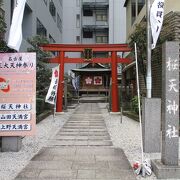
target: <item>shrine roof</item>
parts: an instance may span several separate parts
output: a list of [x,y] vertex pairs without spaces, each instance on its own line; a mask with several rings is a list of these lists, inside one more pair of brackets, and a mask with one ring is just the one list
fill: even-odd
[[111,72],[111,69],[106,67],[99,63],[91,64],[93,63],[89,63],[80,68],[74,69],[71,70],[74,72]]
[[97,68],[87,68],[83,69],[72,69],[73,72],[111,72],[111,69]]

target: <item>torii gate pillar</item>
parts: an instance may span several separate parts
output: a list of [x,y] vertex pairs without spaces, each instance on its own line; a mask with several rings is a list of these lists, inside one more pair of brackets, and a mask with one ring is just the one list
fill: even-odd
[[59,81],[58,86],[57,99],[56,108],[57,106],[56,110],[58,114],[59,113],[63,112],[63,103],[64,87],[64,52],[62,51],[58,53],[60,54],[59,57],[60,59],[59,60],[60,64],[59,69],[60,74],[59,75]]
[[117,74],[117,52],[113,51],[112,53],[111,51],[112,66],[112,112],[119,112],[119,108],[117,107],[119,107],[118,98],[119,100],[118,95],[118,89]]

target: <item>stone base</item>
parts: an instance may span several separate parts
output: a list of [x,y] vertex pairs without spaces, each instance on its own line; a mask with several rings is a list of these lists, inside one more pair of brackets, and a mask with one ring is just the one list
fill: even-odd
[[156,153],[160,152],[161,146],[161,99],[157,98],[143,98],[142,103],[142,126],[143,144],[143,149],[145,153]]
[[22,145],[22,138],[18,136],[19,137],[14,136],[16,137],[2,137],[2,147],[1,151],[4,152],[17,152],[21,149]]
[[110,114],[115,115],[120,115],[122,113],[120,112],[110,112]]
[[175,179],[180,179],[180,160],[179,162],[179,166],[169,166],[162,164],[161,160],[152,160],[152,167],[153,171],[158,179],[165,179],[169,178],[172,179],[170,178]]

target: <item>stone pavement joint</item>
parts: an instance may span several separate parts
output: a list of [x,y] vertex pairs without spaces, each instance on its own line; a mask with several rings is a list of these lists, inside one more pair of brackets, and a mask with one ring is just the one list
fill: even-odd
[[40,150],[38,154],[33,157],[30,162],[19,174],[16,178],[16,180],[21,179],[34,179],[38,180],[43,179],[74,180],[96,180],[94,179],[103,180],[135,180],[136,178],[130,165],[122,149],[117,148],[113,147],[112,143],[99,107],[97,103],[88,103],[84,104],[80,104],[75,112],[66,123],[59,131],[56,136],[50,139],[48,145]]

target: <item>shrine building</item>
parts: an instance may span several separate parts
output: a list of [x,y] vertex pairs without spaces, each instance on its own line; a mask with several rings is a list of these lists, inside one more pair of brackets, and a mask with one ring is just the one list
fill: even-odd
[[111,69],[99,63],[89,63],[78,69],[72,69],[72,72],[74,72],[76,76],[79,76],[79,95],[86,94],[101,94],[108,95],[109,91],[109,87],[111,74]]

